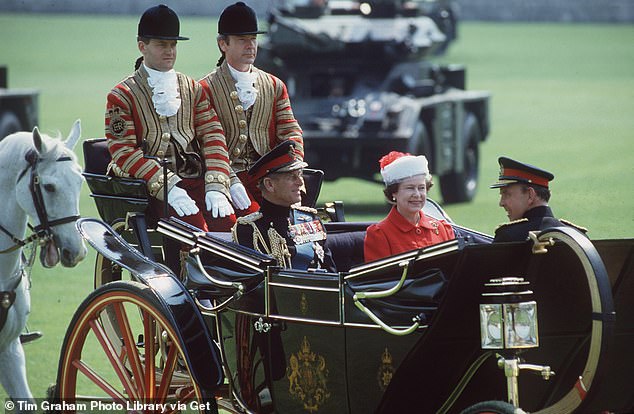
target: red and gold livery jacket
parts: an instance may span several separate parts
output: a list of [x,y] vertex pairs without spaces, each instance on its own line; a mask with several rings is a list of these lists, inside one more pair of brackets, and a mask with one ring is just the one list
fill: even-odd
[[421,209],[418,223],[413,224],[400,214],[394,205],[385,219],[368,227],[364,244],[364,260],[367,262],[440,243],[455,238],[454,231],[450,224],[443,220],[438,220],[425,216]]
[[296,149],[303,158],[303,144],[302,131],[293,114],[286,86],[279,78],[253,67],[252,70],[258,75],[254,85],[258,93],[255,103],[246,112],[239,100],[235,85],[236,81],[232,77],[226,60],[217,69],[199,81],[207,93],[215,110],[219,117],[225,132],[231,166],[236,173],[246,170],[265,153],[269,151],[284,140],[292,140],[297,142]]
[[[148,83],[148,72],[141,66],[135,73],[115,86],[108,95],[105,119],[105,130],[109,150],[113,158],[109,168],[117,176],[141,178],[147,182],[149,193],[158,199],[163,200],[164,177],[162,169],[156,160],[144,157],[144,152],[141,144],[145,141],[145,153],[152,156],[163,157],[173,160],[193,159],[186,154],[196,154],[197,163],[201,165],[201,156],[204,161],[204,171],[199,171],[199,175],[204,173],[206,191],[214,190],[228,194],[230,168],[225,138],[222,127],[203,88],[194,79],[177,72],[178,84],[181,102],[180,108],[176,114],[168,117],[157,114],[152,101],[152,90]],[[180,181],[178,162],[172,162],[168,168],[168,190]]]

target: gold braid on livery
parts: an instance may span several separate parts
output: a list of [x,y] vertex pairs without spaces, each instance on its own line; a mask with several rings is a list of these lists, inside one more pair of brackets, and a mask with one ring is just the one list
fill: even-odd
[[258,159],[278,144],[288,139],[295,143],[294,150],[303,158],[303,141],[301,129],[293,114],[286,86],[279,78],[253,67],[252,70],[258,75],[254,85],[258,93],[257,98],[251,108],[245,111],[240,102],[233,78],[225,61],[214,71],[201,80],[200,83],[206,91],[223,126],[232,167],[236,173],[247,170]]
[[188,178],[185,169],[178,171],[178,165],[187,165],[186,170],[190,172],[198,169],[198,174],[205,174],[205,191],[216,190],[228,195],[229,175],[230,171],[225,139],[222,127],[217,116],[211,107],[205,91],[192,79],[183,74],[177,73],[178,86],[181,102],[180,108],[176,114],[168,117],[157,114],[152,101],[152,90],[149,85],[147,71],[141,66],[134,74],[115,86],[108,96],[105,118],[105,130],[112,159],[110,169],[116,175],[143,179],[147,182],[149,193],[162,201],[164,181],[162,169],[156,160],[143,157],[145,154],[171,160],[167,183],[169,190],[182,178]]

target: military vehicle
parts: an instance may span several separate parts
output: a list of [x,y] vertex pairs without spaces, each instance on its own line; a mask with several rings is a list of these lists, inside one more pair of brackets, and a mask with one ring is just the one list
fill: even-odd
[[32,130],[34,126],[38,124],[38,109],[37,105],[39,92],[33,89],[8,89],[7,73],[8,73],[6,66],[0,66],[0,139],[14,132],[25,130]]
[[286,2],[284,7],[273,8],[269,18],[268,34],[261,38],[256,66],[280,77],[287,85],[294,113],[304,132],[306,158],[311,167],[325,170],[327,181],[348,175],[375,181],[378,171],[378,158],[392,150],[427,155],[433,173],[439,175],[442,198],[446,203],[470,201],[476,193],[479,158],[479,144],[486,139],[489,132],[489,92],[466,90],[466,69],[460,65],[439,65],[427,59],[443,46],[447,38],[430,17],[423,15],[423,2],[378,1],[358,2],[352,1],[308,2]]

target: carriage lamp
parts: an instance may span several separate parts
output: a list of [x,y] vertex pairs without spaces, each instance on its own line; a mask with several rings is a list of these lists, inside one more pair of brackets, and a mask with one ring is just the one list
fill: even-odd
[[539,347],[537,319],[537,304],[532,298],[533,292],[527,288],[529,283],[522,278],[506,277],[508,278],[491,279],[485,286],[485,292],[481,294],[490,303],[480,304],[481,348],[486,349],[517,349]]
[[502,356],[498,354],[497,364],[504,372],[507,382],[508,402],[519,408],[519,394],[518,377],[521,370],[533,371],[541,375],[543,379],[547,380],[555,374],[550,367],[525,363],[518,355],[521,350],[528,348],[534,348],[539,346],[537,315],[537,303],[532,299],[533,293],[529,288],[529,282],[517,277],[507,277],[491,280],[485,284],[485,290],[481,295],[488,303],[480,304],[481,347],[485,349],[498,349],[511,351],[509,355]]

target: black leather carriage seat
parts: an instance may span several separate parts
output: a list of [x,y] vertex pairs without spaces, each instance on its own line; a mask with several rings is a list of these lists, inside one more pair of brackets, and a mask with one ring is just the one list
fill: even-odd
[[304,181],[306,192],[302,192],[302,198],[301,205],[314,208],[317,202],[323,182],[324,172],[320,170],[305,168],[303,172]]
[[125,219],[127,213],[143,213],[146,209],[149,198],[145,181],[139,179],[115,177],[106,175],[107,167],[111,159],[107,146],[106,138],[93,138],[83,141],[84,170],[83,174],[91,191],[91,196],[94,200],[100,216],[103,220],[110,224],[117,220]]
[[111,156],[108,150],[107,145],[106,138],[94,138],[90,139],[83,140],[84,171],[85,172],[95,174],[106,174],[108,164],[111,160]]
[[326,246],[330,249],[335,263],[339,272],[347,272],[353,267],[364,263],[364,240],[367,227],[373,223],[369,222],[329,222],[324,224],[327,232]]
[[[106,138],[94,138],[83,141],[84,167],[84,172],[90,174],[105,175],[109,164],[111,160],[111,156],[108,150],[107,145]],[[320,170],[306,168],[304,171],[304,179],[306,191],[302,193],[302,205],[315,208],[323,182],[324,172]]]
[[333,259],[337,267],[337,271],[342,272],[347,272],[353,267],[358,265],[364,263],[364,245],[365,231],[353,231],[351,232],[327,234],[326,244],[332,253]]
[[[347,272],[353,267],[365,263],[364,252],[364,242],[366,230],[372,223],[370,222],[329,222],[324,224],[327,231],[327,238],[326,245],[330,250],[336,265],[339,272]],[[490,244],[492,239],[490,236],[453,224],[456,237],[463,244]]]

